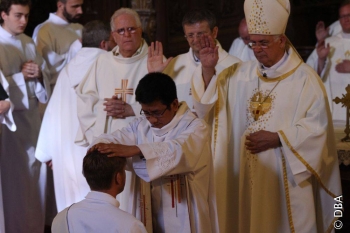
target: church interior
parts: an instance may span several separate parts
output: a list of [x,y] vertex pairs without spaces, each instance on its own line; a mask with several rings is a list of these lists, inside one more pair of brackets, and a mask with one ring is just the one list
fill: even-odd
[[[83,10],[84,12],[80,20],[81,25],[93,20],[98,19],[109,22],[110,18],[114,11],[121,7],[128,7],[134,9],[139,13],[142,22],[143,36],[147,42],[160,41],[163,43],[164,53],[165,57],[175,56],[188,51],[188,45],[182,29],[181,21],[183,16],[187,10],[195,8],[205,8],[211,10],[217,16],[217,25],[219,29],[218,38],[223,48],[228,51],[232,42],[238,35],[238,26],[240,21],[244,16],[243,5],[245,0],[133,0],[84,0]],[[287,36],[305,61],[316,45],[315,26],[318,21],[324,21],[326,26],[328,26],[338,19],[338,6],[342,0],[290,0],[291,6],[291,13],[286,31]],[[36,25],[46,20],[50,12],[55,12],[56,8],[56,0],[32,0],[32,7],[27,28],[25,32],[28,36],[31,36]],[[344,223],[344,228],[336,232],[350,232],[350,165],[346,165],[342,163],[340,165],[345,213],[342,218]]]

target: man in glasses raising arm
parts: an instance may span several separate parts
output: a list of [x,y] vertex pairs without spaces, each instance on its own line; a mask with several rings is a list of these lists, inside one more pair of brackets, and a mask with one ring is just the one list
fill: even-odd
[[134,212],[141,213],[140,218],[145,225],[148,232],[166,232],[173,233],[184,232],[203,233],[218,232],[213,182],[212,177],[213,173],[209,133],[206,123],[195,116],[188,107],[186,102],[178,102],[175,83],[169,76],[161,73],[149,73],[139,83],[136,90],[136,99],[141,105],[141,117],[135,119],[127,126],[110,134],[105,134],[98,137],[92,144],[96,144],[90,150],[97,150],[110,156],[129,157],[132,168],[141,179],[135,181],[134,197],[139,196],[137,207],[142,207]]

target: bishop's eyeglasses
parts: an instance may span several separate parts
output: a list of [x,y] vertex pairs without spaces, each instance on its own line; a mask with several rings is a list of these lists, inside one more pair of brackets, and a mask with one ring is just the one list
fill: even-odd
[[140,27],[127,27],[125,28],[120,28],[115,30],[115,32],[116,32],[120,35],[124,35],[127,30],[130,34],[132,34],[136,33],[136,30]]
[[265,49],[269,48],[270,43],[268,42],[262,42],[258,43],[254,42],[249,42],[248,45],[251,49],[254,49],[259,47],[263,49]]
[[157,118],[161,118],[164,114],[167,109],[169,109],[169,107],[167,107],[160,113],[156,113],[158,112],[154,113],[145,111],[141,109],[140,114],[141,115],[146,117],[147,118],[152,117]]

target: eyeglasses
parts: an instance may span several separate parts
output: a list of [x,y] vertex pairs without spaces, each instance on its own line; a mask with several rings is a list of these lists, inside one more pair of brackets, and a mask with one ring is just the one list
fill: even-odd
[[123,28],[117,29],[113,32],[116,32],[120,35],[124,35],[127,30],[130,34],[132,34],[136,33],[136,30],[140,27],[126,27],[128,28]]
[[152,117],[157,118],[161,118],[167,109],[169,109],[169,107],[166,107],[162,113],[155,113],[145,112],[145,111],[141,109],[140,114],[141,115],[146,117],[147,118]]
[[339,16],[339,19],[347,19],[345,18],[349,19],[350,18],[350,14],[346,14],[348,15],[343,15]]
[[183,36],[187,39],[190,39],[199,38],[203,35],[209,34],[206,32],[199,32],[197,33],[191,33]]
[[249,42],[248,45],[251,49],[254,49],[259,47],[263,49],[265,49],[269,48],[270,43],[268,42],[263,42],[259,43],[253,42]]

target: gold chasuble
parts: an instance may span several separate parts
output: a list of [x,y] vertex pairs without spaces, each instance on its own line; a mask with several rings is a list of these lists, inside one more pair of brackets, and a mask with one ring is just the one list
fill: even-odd
[[[262,77],[261,66],[256,60],[231,66],[214,78],[204,92],[201,69],[197,69],[192,81],[192,91],[196,111],[199,117],[206,119],[213,129],[214,171],[217,194],[218,216],[226,224],[220,224],[220,232],[258,233],[263,232],[330,232],[333,228],[335,198],[341,195],[341,186],[331,118],[324,87],[318,76],[308,65],[304,64],[291,46],[281,60],[273,66],[264,70],[267,77]],[[282,146],[254,154],[245,148],[246,135],[262,130],[278,133]]]

